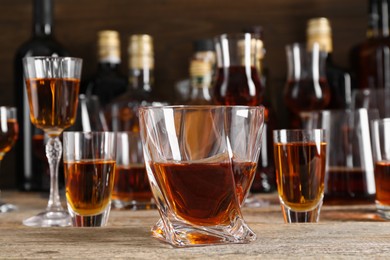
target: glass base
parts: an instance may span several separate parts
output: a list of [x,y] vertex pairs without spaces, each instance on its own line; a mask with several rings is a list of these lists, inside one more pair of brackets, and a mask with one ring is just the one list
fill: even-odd
[[1,202],[0,203],[0,213],[4,213],[14,211],[18,209],[17,206],[16,206],[12,204]]
[[256,240],[256,234],[240,219],[236,219],[235,225],[223,226],[209,226],[205,227],[188,225],[180,222],[169,224],[173,228],[173,232],[167,232],[167,231],[161,218],[151,229],[153,237],[177,247],[185,247],[202,246],[224,244],[235,243],[233,244],[248,243]]
[[319,220],[320,212],[322,204],[322,200],[317,204],[318,205],[310,210],[304,211],[296,211],[287,206],[281,201],[281,205],[284,219],[286,223],[301,223],[318,222]]
[[48,211],[42,212],[37,215],[24,220],[23,219],[23,224],[27,226],[34,227],[61,227],[70,226],[71,224],[71,220],[70,216],[67,211],[62,210],[60,211]]
[[115,200],[116,199],[112,200],[112,205],[115,209],[132,210],[142,210],[157,209],[157,207],[153,199],[150,201],[129,201]]
[[111,206],[110,202],[106,207],[101,213],[94,215],[81,215],[74,211],[70,205],[68,203],[68,208],[70,213],[72,225],[75,227],[99,227],[106,226],[108,220],[111,207]]
[[382,203],[376,202],[376,206],[377,210],[379,216],[383,218],[383,219],[390,220],[390,204],[389,206],[381,204]]

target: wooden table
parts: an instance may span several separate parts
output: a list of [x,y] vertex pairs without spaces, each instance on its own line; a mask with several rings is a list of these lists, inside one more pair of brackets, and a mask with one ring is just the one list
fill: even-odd
[[269,195],[258,195],[257,198],[271,201],[271,205],[261,208],[244,208],[243,213],[245,218],[249,225],[257,234],[257,240],[248,244],[226,245],[186,248],[174,248],[167,244],[159,242],[151,237],[150,228],[158,219],[158,214],[156,210],[143,211],[128,211],[112,210],[108,226],[103,228],[34,228],[22,226],[22,220],[39,212],[45,208],[48,194],[43,194],[11,192],[3,192],[3,199],[18,205],[20,210],[13,212],[0,214],[0,259],[41,258],[58,258],[62,259],[79,258],[108,259],[115,258],[138,259],[180,259],[184,258],[199,259],[208,259],[219,258],[223,259],[284,258],[304,258],[308,259],[317,258],[357,258],[362,259],[385,258],[390,259],[390,222],[386,222],[377,217],[374,205],[356,206],[324,206],[321,215],[321,221],[317,224],[284,224],[280,208],[275,194]]

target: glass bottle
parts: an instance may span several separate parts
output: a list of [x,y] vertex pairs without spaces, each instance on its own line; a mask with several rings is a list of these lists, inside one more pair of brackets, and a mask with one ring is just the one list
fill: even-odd
[[[214,84],[216,63],[216,55],[215,50],[214,43],[212,39],[198,39],[193,42],[193,53],[190,60],[197,60],[206,61],[211,63],[212,73],[212,87]],[[179,81],[175,84],[175,102],[179,104],[186,103],[190,99],[191,85],[191,79],[187,78]]]
[[330,22],[327,18],[321,17],[319,18],[314,18],[310,19],[307,23],[307,28],[306,32],[307,38],[307,42],[308,46],[310,46],[317,42],[320,44],[320,49],[327,52],[326,65],[326,75],[327,79],[330,89],[330,101],[326,109],[336,109],[347,108],[351,105],[352,95],[351,76],[346,70],[334,64],[332,56],[333,49],[332,36],[332,30]]
[[295,43],[286,46],[286,50],[288,70],[287,80],[284,91],[284,98],[287,106],[292,113],[291,126],[293,128],[305,128],[306,120],[310,115],[310,111],[323,109],[326,108],[330,100],[330,91],[325,72],[325,68],[327,52],[321,50],[319,42],[310,45],[299,43]]
[[[49,190],[50,184],[50,179],[48,165],[44,149],[44,142],[45,138],[43,132],[32,125],[30,119],[30,114],[23,72],[22,58],[30,56],[67,56],[68,52],[58,43],[53,34],[53,4],[52,0],[33,0],[33,28],[32,37],[18,48],[14,60],[14,69],[15,101],[18,113],[17,118],[21,131],[19,132],[18,141],[16,144],[16,157],[17,185],[20,190],[31,191],[45,191]],[[62,177],[62,186],[63,184],[63,176],[60,175],[60,186]]]
[[256,67],[257,59],[257,52],[260,50],[256,40],[258,36],[248,33],[243,33],[241,34],[224,34],[216,38],[217,68],[213,99],[215,104],[228,105],[259,105],[262,101],[262,87]]
[[87,96],[96,95],[99,99],[101,106],[103,107],[111,101],[126,91],[127,87],[127,80],[120,70],[120,66],[121,62],[119,33],[116,31],[108,30],[98,31],[98,56],[99,62],[96,74],[88,82],[85,92]]
[[361,89],[383,88],[390,89],[390,48],[389,25],[389,0],[369,0],[369,17],[367,35],[367,39],[363,42],[353,48],[351,52],[351,60],[357,79],[357,87]]
[[263,100],[261,105],[265,106],[264,115],[263,137],[262,139],[261,150],[254,180],[251,189],[251,193],[257,193],[272,192],[276,190],[276,179],[273,152],[273,142],[272,133],[275,128],[275,121],[276,119],[272,108],[271,99],[271,91],[268,80],[269,76],[269,71],[265,64],[265,57],[266,51],[264,43],[264,31],[262,26],[258,25],[244,29],[243,31],[257,35],[256,44],[258,50],[256,53],[256,61],[255,65],[259,74],[261,85],[264,90],[264,97],[260,99]]
[[190,63],[190,75],[191,85],[189,99],[186,103],[192,105],[208,105],[212,104],[211,86],[212,76],[212,70],[211,63],[206,60],[193,59]]
[[106,108],[106,117],[110,128],[114,131],[127,131],[138,132],[139,130],[138,113],[138,107],[142,105],[153,104],[151,95],[154,82],[154,56],[153,39],[150,35],[144,34],[130,36],[128,49],[129,59],[129,65],[128,84],[127,91],[122,95],[112,101]]

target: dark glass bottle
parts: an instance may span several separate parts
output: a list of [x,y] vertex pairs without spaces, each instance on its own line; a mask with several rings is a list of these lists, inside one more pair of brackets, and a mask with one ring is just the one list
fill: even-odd
[[389,0],[369,0],[369,17],[367,35],[367,39],[363,42],[352,49],[351,54],[351,64],[357,78],[357,87],[361,89],[383,88],[390,89],[390,72],[389,68],[390,60],[390,48],[389,25]]
[[22,58],[30,56],[63,56],[67,55],[67,51],[57,42],[53,35],[53,4],[52,0],[33,0],[33,33],[31,38],[20,46],[14,58],[14,74],[15,96],[15,102],[18,109],[18,121],[21,131],[19,132],[18,141],[16,144],[16,157],[17,185],[20,190],[31,191],[45,191],[49,190],[50,184],[50,179],[47,160],[45,155],[43,131],[36,128],[30,123],[29,108],[23,72]]
[[315,42],[319,43],[322,50],[327,52],[327,55],[325,69],[330,92],[330,101],[326,108],[331,109],[337,109],[348,108],[351,103],[352,97],[352,89],[350,72],[334,64],[332,57],[333,48],[332,37],[332,29],[329,20],[323,17],[310,19],[309,22],[308,20],[306,33],[308,46],[312,46]]
[[139,132],[138,112],[138,107],[147,104],[152,104],[152,88],[154,81],[154,62],[153,39],[150,35],[142,34],[140,35],[134,35],[130,36],[128,49],[129,55],[129,63],[128,86],[126,92],[111,102],[106,107],[106,115],[109,127],[114,131],[128,131]]
[[212,85],[212,70],[211,63],[206,60],[194,59],[190,61],[190,92],[189,99],[186,103],[190,105],[208,105],[212,104],[211,83]]
[[95,95],[99,98],[100,104],[103,107],[117,97],[124,93],[127,88],[127,80],[120,70],[121,59],[120,50],[120,44],[119,33],[116,31],[108,30],[98,31],[98,57],[99,61],[96,74],[88,81],[85,92],[87,96]]

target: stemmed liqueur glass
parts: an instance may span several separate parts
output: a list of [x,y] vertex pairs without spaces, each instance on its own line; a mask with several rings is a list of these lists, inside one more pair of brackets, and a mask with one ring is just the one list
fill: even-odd
[[[17,113],[16,107],[9,107],[1,106],[0,109],[0,165],[4,156],[12,147],[17,139],[18,133]],[[17,209],[14,205],[0,201],[0,213],[8,212]]]
[[76,116],[82,63],[82,59],[69,57],[28,57],[23,59],[24,71],[26,82],[30,111],[30,118],[32,122],[36,127],[41,129],[47,134],[49,138],[46,144],[46,155],[48,159],[50,170],[50,196],[46,210],[37,215],[24,220],[23,224],[29,226],[45,227],[56,226],[66,226],[71,225],[71,220],[69,215],[62,207],[60,200],[58,185],[58,167],[62,152],[62,146],[59,136],[63,130],[74,124]]

